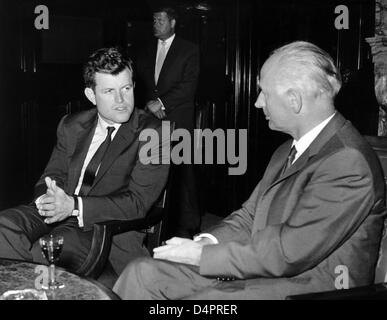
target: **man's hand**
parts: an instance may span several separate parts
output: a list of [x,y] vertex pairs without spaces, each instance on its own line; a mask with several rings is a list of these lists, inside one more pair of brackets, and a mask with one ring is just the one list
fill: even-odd
[[171,261],[181,263],[189,264],[199,266],[203,245],[204,247],[204,242],[196,242],[192,240],[184,238],[174,237],[166,241],[166,245],[158,247],[153,250],[155,259],[162,259]]
[[146,104],[146,108],[156,116],[160,120],[165,118],[166,116],[165,112],[162,109],[162,105],[160,101],[158,100],[151,100]]
[[74,207],[74,199],[66,194],[61,188],[57,186],[55,181],[48,177],[46,177],[45,180],[47,186],[47,190],[46,194],[42,197],[37,205],[38,211],[39,209],[39,214],[48,218],[45,219],[45,223],[49,224],[61,221],[65,219],[71,215]]

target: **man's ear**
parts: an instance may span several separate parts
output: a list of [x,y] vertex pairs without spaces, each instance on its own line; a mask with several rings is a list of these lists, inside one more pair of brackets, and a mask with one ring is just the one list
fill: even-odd
[[286,93],[289,104],[292,109],[296,114],[300,113],[301,110],[303,105],[302,97],[299,91],[298,91],[294,89],[289,89]]
[[96,105],[95,93],[94,93],[93,89],[92,89],[88,87],[84,90],[85,95],[90,102],[94,105]]
[[175,29],[176,21],[177,20],[173,19],[171,21],[171,26],[174,30]]

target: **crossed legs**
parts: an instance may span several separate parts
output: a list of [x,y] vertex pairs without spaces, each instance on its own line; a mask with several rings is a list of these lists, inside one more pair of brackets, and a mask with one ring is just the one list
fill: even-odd
[[64,244],[58,265],[73,270],[77,269],[82,263],[86,257],[91,246],[92,236],[92,232],[83,232],[78,226],[77,218],[70,218],[58,223],[50,225],[44,224],[44,218],[39,215],[34,205],[24,205],[5,210],[0,212],[0,257],[5,258],[29,261],[45,264],[47,263],[42,254],[39,246],[38,239],[45,234],[64,235]]

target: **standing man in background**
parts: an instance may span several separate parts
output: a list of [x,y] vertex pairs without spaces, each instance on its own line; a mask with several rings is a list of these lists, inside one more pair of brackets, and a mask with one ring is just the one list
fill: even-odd
[[[153,19],[153,30],[157,41],[152,42],[138,57],[137,66],[138,77],[145,90],[145,108],[158,119],[168,120],[175,123],[175,128],[183,128],[189,130],[192,134],[194,127],[194,97],[199,74],[199,51],[196,45],[175,35],[175,29],[177,16],[174,9],[167,7],[163,7],[154,10]],[[174,207],[172,211],[174,224],[169,223],[170,228],[167,232],[167,236],[191,237],[199,231],[201,217],[199,209],[193,165],[183,164],[174,167],[172,182]]]

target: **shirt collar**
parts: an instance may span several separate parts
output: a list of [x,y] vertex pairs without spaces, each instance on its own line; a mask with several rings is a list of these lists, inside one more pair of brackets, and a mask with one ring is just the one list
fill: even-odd
[[334,116],[336,112],[330,116],[312,129],[305,134],[298,140],[293,140],[292,146],[295,146],[297,152],[294,161],[299,158],[302,154],[310,145],[329,122]]
[[164,41],[166,42],[165,47],[166,45],[166,48],[170,47],[170,46],[172,43],[174,39],[176,34],[175,33],[167,39],[165,40],[160,40],[159,38],[158,43],[158,45],[161,45],[161,42]]
[[97,125],[101,131],[105,133],[107,129],[107,127],[112,126],[115,128],[115,129],[112,134],[112,138],[115,135],[119,128],[120,128],[121,124],[117,123],[111,124],[107,123],[100,115],[98,112],[98,123]]

